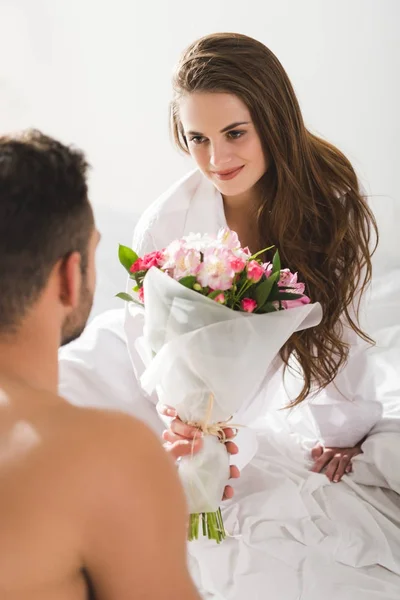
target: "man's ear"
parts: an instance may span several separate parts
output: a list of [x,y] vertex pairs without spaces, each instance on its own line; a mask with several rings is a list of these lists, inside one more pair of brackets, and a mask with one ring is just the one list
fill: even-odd
[[60,300],[64,306],[73,309],[79,304],[82,283],[81,262],[81,255],[77,252],[73,252],[58,263],[59,285],[59,296]]

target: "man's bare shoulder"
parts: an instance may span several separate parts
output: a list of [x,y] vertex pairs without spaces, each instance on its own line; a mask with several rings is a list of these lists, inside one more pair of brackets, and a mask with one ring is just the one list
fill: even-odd
[[142,463],[152,463],[173,468],[172,464],[162,447],[161,443],[147,425],[132,416],[116,411],[77,407],[70,405],[64,406],[59,410],[60,434],[57,442],[71,448],[72,443],[71,459],[77,460],[80,455],[82,468],[103,469],[108,466],[115,471],[119,469],[142,470]]
[[[116,411],[73,406],[55,394],[20,384],[2,377],[1,386],[8,400],[7,405],[1,407],[2,429],[11,431],[17,426],[20,432],[22,423],[24,431],[29,431],[32,442],[27,450],[25,443],[23,456],[26,468],[30,473],[34,468],[39,482],[52,481],[58,487],[68,489],[67,496],[72,498],[74,489],[80,489],[80,500],[84,499],[84,492],[91,496],[95,495],[105,488],[107,477],[120,478],[120,485],[129,479],[129,473],[136,478],[145,476],[145,465],[151,466],[154,471],[171,473],[174,478],[175,472],[172,462],[166,454],[160,442],[146,425],[129,415]],[[20,444],[15,450],[14,454],[20,454]]]
[[[159,439],[142,423],[123,414],[86,410],[77,416],[80,439],[85,431],[89,432],[80,448],[80,455],[85,454],[84,465],[80,472],[80,479],[85,490],[85,501],[79,502],[79,511],[83,518],[83,542],[81,552],[89,574],[104,593],[104,597],[129,598],[133,588],[138,597],[153,597],[198,599],[197,595],[187,571],[186,562],[187,506],[174,463],[164,450]],[[160,579],[154,578],[154,564],[158,565]],[[171,589],[166,592],[164,582],[170,580]]]
[[119,439],[119,443],[129,443],[132,439],[132,435],[145,436],[147,439],[156,440],[156,436],[152,434],[148,427],[142,422],[134,417],[117,410],[107,410],[89,407],[78,407],[62,401],[62,407],[60,403],[60,415],[66,427],[65,432],[66,435],[73,433],[81,440],[81,435],[86,442],[90,438],[93,442],[98,436],[103,437],[105,433],[114,438]]
[[[186,568],[187,509],[174,464],[155,435],[140,421],[118,412],[71,406],[58,396],[31,390],[8,387],[10,401],[6,420],[17,424],[23,421],[32,433],[30,446],[24,443],[14,450],[18,461],[9,461],[4,470],[12,479],[12,487],[5,481],[0,492],[23,499],[24,523],[28,512],[32,521],[39,524],[46,551],[55,556],[61,555],[77,568],[82,565],[99,594],[105,598],[131,598],[133,589],[137,597],[198,598]],[[159,578],[154,578],[154,564],[158,565]],[[172,584],[164,590],[167,579]]]

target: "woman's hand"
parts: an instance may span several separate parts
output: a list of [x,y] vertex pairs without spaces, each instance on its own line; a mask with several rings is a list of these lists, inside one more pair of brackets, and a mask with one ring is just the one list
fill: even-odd
[[335,483],[340,481],[344,474],[349,474],[352,470],[352,459],[356,456],[362,453],[361,446],[364,440],[363,440],[358,444],[351,448],[341,448],[335,447],[325,448],[320,444],[314,447],[311,452],[311,458],[313,459],[314,463],[311,471],[319,473],[325,469],[325,473],[329,480],[335,482]]
[[[163,432],[164,447],[170,454],[174,460],[198,452],[202,446],[202,432],[196,428],[182,422],[179,418],[175,409],[168,406],[158,406],[158,412],[162,415],[173,418],[168,429]],[[238,453],[238,447],[232,441],[228,441],[224,443],[229,454],[234,455]],[[234,429],[228,427],[223,430],[227,440],[231,440],[237,434]],[[234,492],[232,486],[226,485],[224,492],[223,499],[229,499],[233,497]],[[240,475],[239,469],[235,466],[230,466],[230,479],[238,478]]]

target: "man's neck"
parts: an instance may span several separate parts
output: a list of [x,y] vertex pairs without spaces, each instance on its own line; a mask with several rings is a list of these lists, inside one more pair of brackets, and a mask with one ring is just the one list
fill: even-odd
[[43,328],[33,324],[26,324],[17,333],[0,335],[0,372],[29,386],[57,394],[58,382],[58,354],[59,340],[48,325]]

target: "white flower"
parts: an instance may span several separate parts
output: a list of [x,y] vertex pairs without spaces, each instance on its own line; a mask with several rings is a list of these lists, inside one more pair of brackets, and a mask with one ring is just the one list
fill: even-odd
[[207,248],[214,247],[217,245],[217,240],[213,237],[208,234],[198,234],[191,233],[183,238],[184,246],[189,249],[194,249],[198,251],[203,251]]

